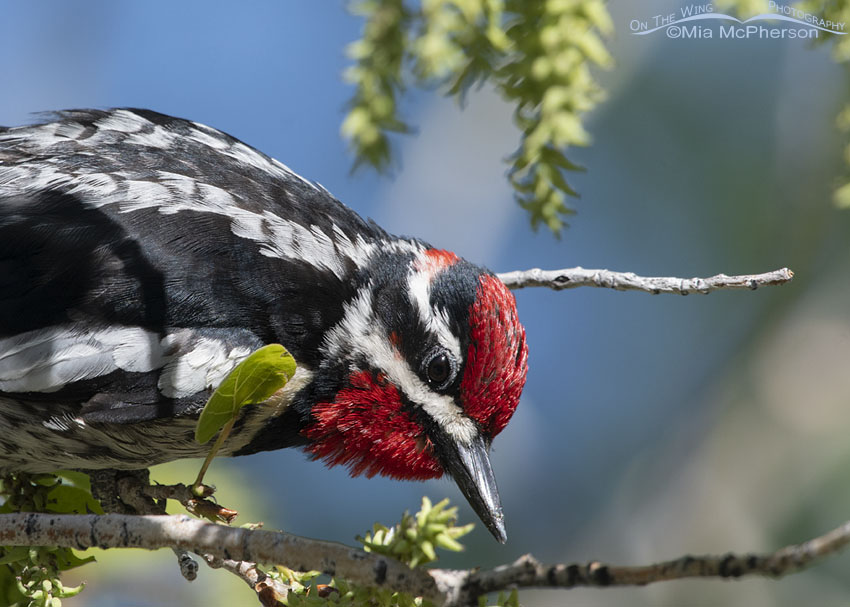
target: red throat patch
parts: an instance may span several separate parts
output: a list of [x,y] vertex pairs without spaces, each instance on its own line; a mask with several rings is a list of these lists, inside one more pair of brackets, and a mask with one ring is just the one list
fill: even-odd
[[314,442],[307,449],[314,459],[321,459],[331,466],[341,464],[347,466],[353,476],[364,474],[369,477],[379,474],[398,479],[419,480],[440,477],[443,472],[432,452],[432,445],[409,413],[403,410],[398,390],[395,386],[363,370],[352,376],[349,385],[338,393],[335,402],[317,404],[313,409],[314,422],[303,434]]
[[516,409],[526,379],[528,351],[524,329],[518,319],[514,296],[498,278],[483,274],[470,315],[470,343],[460,392],[464,408],[467,414],[477,422],[490,439],[503,430]]

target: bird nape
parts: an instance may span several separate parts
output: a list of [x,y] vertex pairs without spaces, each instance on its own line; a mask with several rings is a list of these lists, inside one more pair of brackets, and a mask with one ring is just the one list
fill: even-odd
[[299,365],[294,379],[262,406],[244,408],[222,454],[240,455],[295,446],[330,465],[345,464],[353,474],[384,475],[399,479],[429,479],[449,473],[492,534],[503,543],[506,538],[501,505],[488,454],[492,439],[505,427],[517,406],[526,377],[527,346],[511,292],[492,273],[416,239],[395,237],[357,215],[321,188],[238,140],[210,127],[143,109],[62,111],[49,123],[0,129],[0,472],[45,472],[68,468],[134,470],[181,458],[203,456],[207,449],[194,441],[196,418],[213,389],[246,355],[267,343],[282,343]]

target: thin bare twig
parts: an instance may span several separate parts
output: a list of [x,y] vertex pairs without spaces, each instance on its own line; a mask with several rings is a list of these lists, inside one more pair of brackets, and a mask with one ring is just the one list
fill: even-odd
[[179,567],[182,577],[190,582],[195,580],[197,577],[199,567],[197,562],[190,553],[184,550],[172,548],[177,558]]
[[777,578],[797,572],[845,548],[850,542],[850,520],[839,527],[823,535],[802,543],[787,546],[773,553],[736,555],[731,553],[717,556],[684,556],[680,558],[647,566],[625,567],[608,565],[601,563],[543,565],[530,555],[526,555],[511,564],[484,571],[466,571],[432,570],[433,574],[446,599],[446,606],[474,605],[480,595],[513,587],[537,587],[560,588],[626,586],[642,586],[657,582],[698,577],[737,578],[748,575],[753,575]]
[[228,527],[206,523],[186,516],[78,515],[57,515],[41,513],[0,514],[0,545],[12,546],[55,545],[82,549],[93,546],[110,547],[172,548],[213,555],[212,564],[230,570],[254,587],[262,601],[287,590],[262,577],[253,562],[282,563],[295,570],[317,570],[344,578],[355,584],[386,587],[433,599],[438,604],[453,607],[475,604],[479,596],[512,587],[572,588],[577,587],[640,586],[655,582],[696,577],[737,578],[750,574],[778,578],[798,571],[845,548],[850,542],[850,521],[819,537],[766,554],[688,556],[647,566],[623,567],[599,563],[542,565],[529,554],[512,563],[489,570],[411,570],[394,560],[334,543],[304,538],[284,533]]
[[214,493],[214,489],[210,486],[203,486],[197,495],[194,493],[191,486],[180,483],[171,485],[153,484],[141,485],[140,489],[143,493],[156,500],[171,499],[179,502],[185,506],[191,501],[197,499],[211,497]]
[[685,295],[692,293],[706,294],[716,290],[745,289],[754,290],[762,286],[779,285],[789,282],[793,277],[793,273],[788,267],[761,274],[733,276],[720,274],[706,278],[643,277],[630,272],[617,272],[576,267],[557,270],[542,270],[537,268],[521,271],[502,273],[497,275],[509,288],[514,290],[529,287],[545,287],[558,290],[587,286],[610,288],[617,290],[636,290],[653,294],[670,293]]
[[221,568],[234,574],[245,582],[257,593],[260,603],[267,607],[273,607],[277,605],[287,597],[290,588],[266,575],[262,570],[258,569],[256,563],[223,559],[206,555],[205,559],[211,568]]

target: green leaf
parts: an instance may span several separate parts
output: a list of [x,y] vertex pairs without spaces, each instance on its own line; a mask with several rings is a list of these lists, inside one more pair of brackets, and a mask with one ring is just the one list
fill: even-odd
[[223,426],[236,417],[240,409],[245,405],[262,403],[283,387],[294,375],[296,367],[294,359],[281,344],[270,344],[256,351],[235,367],[215,391],[206,404],[199,418],[195,434],[196,441],[203,444],[209,441]]
[[[557,235],[565,223],[564,218],[575,211],[565,205],[566,197],[578,194],[557,171],[578,169],[566,156],[571,147],[589,145],[590,136],[583,126],[584,115],[604,100],[604,93],[591,70],[611,67],[614,61],[604,42],[614,26],[604,0],[550,0],[532,3],[515,0],[429,0],[411,4],[398,0],[364,0],[354,4],[352,10],[366,19],[362,39],[348,47],[354,63],[345,73],[346,80],[356,87],[342,131],[355,155],[355,167],[368,163],[383,172],[393,162],[389,134],[394,124],[406,125],[397,115],[405,83],[427,88],[440,87],[442,94],[463,101],[466,91],[475,84],[488,84],[514,106],[514,122],[522,134],[508,174],[520,205],[529,212],[533,229],[543,222]],[[766,0],[724,0],[751,8]],[[846,55],[850,58],[850,38]]]
[[29,547],[23,546],[12,546],[10,547],[4,547],[0,548],[0,565],[3,565],[28,559],[29,553]]
[[95,562],[95,556],[80,557],[69,548],[62,548],[56,553],[57,568],[62,571],[78,567],[91,562]]
[[60,478],[64,484],[80,488],[88,492],[91,492],[91,486],[89,474],[75,470],[61,470],[56,473]]
[[473,525],[457,526],[457,507],[448,508],[449,503],[448,498],[434,504],[427,497],[423,497],[420,511],[413,515],[405,511],[400,522],[391,529],[376,523],[373,527],[372,533],[367,533],[365,538],[361,537],[356,538],[363,544],[365,551],[391,556],[413,568],[437,560],[436,547],[444,548],[454,551],[463,550],[463,546],[455,540],[472,531]]
[[80,488],[64,484],[60,484],[50,490],[47,496],[46,510],[50,512],[60,513],[87,514],[91,513],[102,514],[103,512],[101,505],[93,498],[90,492]]
[[[94,557],[79,556],[70,548],[50,546],[25,546],[21,547],[0,547],[0,605],[28,605],[34,607],[61,607],[61,599],[73,596],[83,590],[83,585],[76,587],[65,587],[60,580],[60,572],[94,561]],[[0,477],[0,494],[6,501],[0,508],[1,512],[26,512],[87,513],[92,511],[102,513],[99,505],[93,499],[88,490],[89,481],[86,475],[74,472],[61,472],[56,474],[8,474]]]
[[850,208],[850,184],[845,184],[837,189],[834,193],[834,200],[835,204],[838,208],[845,209]]

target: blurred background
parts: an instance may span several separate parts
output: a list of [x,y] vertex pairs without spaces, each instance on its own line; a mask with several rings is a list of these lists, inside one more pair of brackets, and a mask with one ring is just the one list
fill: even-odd
[[[494,444],[493,465],[500,483],[510,540],[498,546],[480,524],[467,539],[468,552],[440,560],[450,567],[495,566],[530,551],[543,561],[645,564],[694,552],[767,551],[823,533],[850,517],[850,372],[850,214],[834,210],[830,196],[844,175],[843,142],[833,125],[847,94],[847,75],[829,56],[828,48],[799,40],[681,40],[629,34],[629,21],[677,10],[678,2],[611,2],[617,34],[609,43],[617,67],[599,76],[610,97],[588,120],[594,144],[569,156],[588,170],[568,177],[582,197],[563,239],[531,230],[526,216],[513,202],[502,162],[518,143],[509,108],[485,88],[472,94],[463,110],[432,92],[411,91],[403,103],[404,115],[419,131],[396,141],[400,159],[389,179],[365,170],[355,173],[338,129],[351,91],[342,80],[345,44],[358,38],[362,24],[339,2],[103,2],[6,2],[0,5],[0,125],[26,124],[35,112],[78,107],[138,106],[200,121],[226,131],[322,184],[348,205],[395,233],[416,235],[497,271],[582,265],[654,275],[700,276],[759,272],[789,266],[797,275],[789,286],[683,297],[582,289],[557,293],[541,289],[516,292],[530,347],[529,379],[516,417]],[[214,463],[210,475],[222,504],[239,509],[242,522],[263,520],[268,528],[348,543],[376,522],[394,523],[405,509],[417,510],[422,495],[452,498],[465,522],[477,520],[451,481],[408,483],[350,477],[291,450]],[[525,605],[846,605],[850,599],[849,554],[784,580],[698,581],[659,584],[643,589],[523,592]],[[170,552],[124,551],[73,573],[90,585],[69,607],[253,604],[250,591],[231,575],[202,568],[197,582],[185,583]],[[193,478],[197,462],[155,468],[154,479],[168,482]]]

